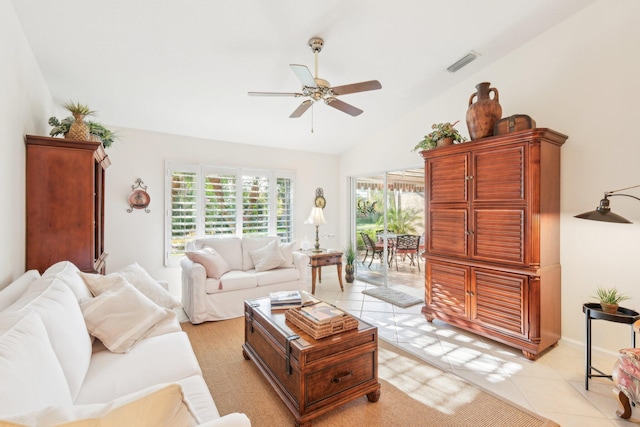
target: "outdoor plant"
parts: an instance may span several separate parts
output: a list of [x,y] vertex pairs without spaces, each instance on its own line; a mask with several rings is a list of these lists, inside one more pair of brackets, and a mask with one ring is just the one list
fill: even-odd
[[436,147],[439,140],[443,138],[449,137],[453,138],[454,143],[458,143],[465,142],[467,139],[460,134],[458,130],[453,127],[459,122],[457,121],[452,124],[448,122],[435,124],[432,125],[432,132],[424,136],[423,140],[416,145],[412,151],[419,151],[428,150]]
[[618,304],[623,301],[631,298],[621,293],[615,288],[606,288],[598,287],[595,292],[595,296],[593,298],[597,299],[600,303],[611,304]]

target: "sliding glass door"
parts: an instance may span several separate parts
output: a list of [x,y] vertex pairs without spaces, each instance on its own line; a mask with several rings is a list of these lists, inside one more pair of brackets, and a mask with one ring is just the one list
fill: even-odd
[[421,248],[418,243],[413,247],[411,242],[423,242],[424,233],[424,172],[422,167],[386,172],[352,178],[352,200],[354,204],[354,231],[359,255],[356,267],[356,279],[378,285],[389,286],[396,284],[408,284],[414,286],[423,286],[423,271],[422,260],[420,256]]

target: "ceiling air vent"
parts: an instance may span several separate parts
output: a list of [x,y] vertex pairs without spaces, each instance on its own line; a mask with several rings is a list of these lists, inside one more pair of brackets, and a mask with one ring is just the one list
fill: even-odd
[[479,55],[479,54],[473,51],[470,51],[470,52],[458,60],[447,68],[447,71],[452,72],[452,73],[457,71],[476,59]]

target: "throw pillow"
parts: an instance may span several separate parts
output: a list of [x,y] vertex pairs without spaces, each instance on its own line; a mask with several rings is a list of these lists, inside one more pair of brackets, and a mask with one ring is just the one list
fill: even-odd
[[0,318],[0,363],[0,414],[7,414],[31,411],[50,405],[67,405],[72,403],[69,387],[63,371],[50,342],[42,318],[33,312],[26,313],[1,313]]
[[274,240],[269,243],[265,246],[261,248],[250,251],[249,253],[255,266],[255,270],[258,272],[263,271],[267,271],[279,267],[285,260],[278,246],[278,242]]
[[123,278],[130,284],[147,297],[161,307],[170,308],[180,307],[182,305],[141,267],[136,262],[116,272],[106,275],[86,273],[82,272],[78,273],[82,278],[93,295],[96,296],[105,291],[110,289],[119,281],[118,277]]
[[251,270],[255,268],[255,264],[252,259],[250,252],[264,247],[271,242],[279,240],[278,237],[272,236],[270,237],[242,237],[242,270],[245,271]]
[[117,271],[120,274],[131,284],[151,300],[162,307],[169,308],[176,308],[181,307],[180,302],[157,282],[150,274],[137,263],[134,263]]
[[94,298],[81,302],[81,307],[87,327],[90,333],[101,340],[108,349],[115,353],[126,353],[142,339],[160,322],[170,315],[171,311],[159,306],[138,291],[121,276],[116,276],[119,281],[116,281],[112,289],[101,292]]
[[293,253],[295,249],[297,242],[293,241],[288,243],[280,243],[279,248],[285,261],[279,266],[287,268],[290,267],[294,267],[293,260]]
[[203,247],[201,250],[186,252],[186,255],[191,261],[202,264],[206,271],[207,277],[219,279],[224,274],[231,271],[231,267],[217,251],[210,247]]
[[92,427],[96,426],[109,427],[131,426],[142,427],[151,427],[196,426],[197,422],[186,401],[181,386],[175,383],[153,386],[138,392],[127,395],[104,404],[96,404],[50,407],[10,417],[12,422],[0,421],[0,426],[10,426],[45,425],[60,427]]

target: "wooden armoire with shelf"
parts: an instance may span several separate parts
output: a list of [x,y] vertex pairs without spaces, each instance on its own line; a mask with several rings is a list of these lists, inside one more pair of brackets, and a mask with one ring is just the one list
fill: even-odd
[[560,149],[568,137],[550,129],[536,128],[421,152],[425,165],[425,301],[422,312],[429,321],[437,319],[519,349],[527,358],[535,360],[541,352],[557,343],[561,336],[560,197]]
[[50,266],[59,261],[68,260],[75,264],[81,271],[101,273],[105,273],[104,230],[104,203],[105,171],[110,165],[110,161],[101,142],[96,142],[27,135],[25,140],[26,144],[26,270],[35,269],[42,273]]

